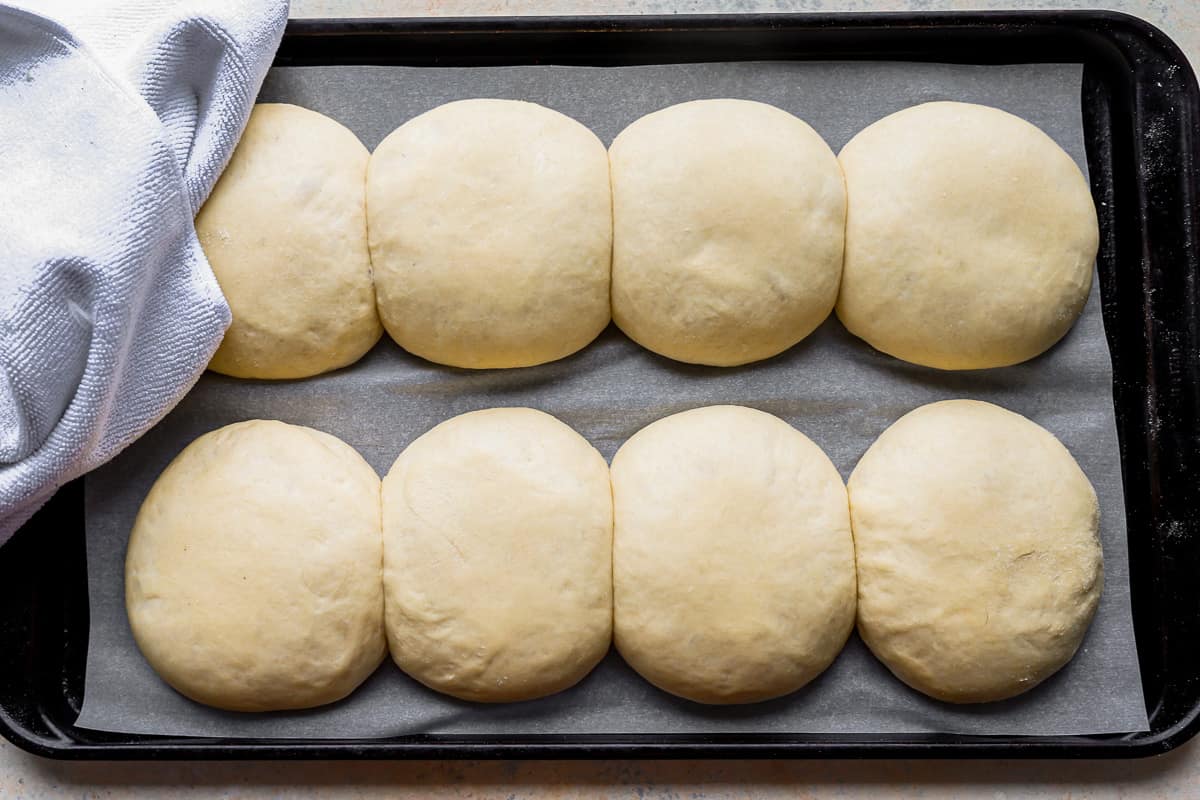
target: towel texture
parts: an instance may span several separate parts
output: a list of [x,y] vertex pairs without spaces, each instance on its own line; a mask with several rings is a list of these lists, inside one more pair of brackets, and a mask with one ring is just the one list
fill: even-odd
[[197,239],[192,221],[233,151],[284,29],[288,5],[281,0],[117,0],[87,3],[41,0],[0,6],[0,301],[0,545],[64,483],[109,460],[171,409],[199,377],[230,321],[229,311]]

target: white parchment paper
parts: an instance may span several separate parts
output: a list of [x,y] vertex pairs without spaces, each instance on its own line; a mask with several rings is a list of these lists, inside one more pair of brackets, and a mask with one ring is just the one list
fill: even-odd
[[[1056,734],[1124,732],[1148,729],[1130,612],[1122,485],[1112,399],[1110,364],[1095,287],[1081,320],[1059,345],[1030,363],[998,370],[949,373],[913,366],[872,351],[831,319],[806,340],[776,359],[723,370],[679,364],[644,351],[611,327],[595,343],[569,359],[535,368],[474,372],[423,363],[386,339],[356,366],[314,379],[273,384],[207,375],[168,417],[124,453],[86,479],[87,546],[91,618],[84,701],[78,725],[101,730],[173,735],[341,738],[429,733],[948,732],[983,734]],[[1106,580],[1098,614],[1077,656],[1065,669],[1029,693],[1002,703],[958,707],[930,700],[899,683],[854,636],[833,666],[805,689],[779,700],[741,707],[706,707],[664,694],[639,678],[614,653],[579,685],[552,698],[510,705],[477,705],[438,695],[404,676],[389,661],[348,700],[312,711],[252,715],[218,711],[188,701],[161,682],[142,658],[130,635],[123,602],[123,557],[135,513],[157,475],[190,440],[221,425],[252,418],[275,418],[331,432],[355,446],[382,475],[408,442],[449,416],[489,406],[530,406],[553,413],[582,433],[608,457],[637,429],[672,412],[714,403],[744,404],[779,415],[818,442],[846,477],[864,450],[894,420],[918,405],[955,396],[988,400],[1024,414],[1054,432],[1078,459],[1100,496]],[[371,148],[398,124],[443,102],[475,96],[538,101],[588,124],[606,143],[636,117],[673,103],[712,96],[769,101],[806,119],[838,150],[858,129],[891,112],[925,100],[952,99],[994,104],[1044,128],[1085,169],[1078,65],[959,66],[901,63],[806,63],[762,62],[609,68],[535,67],[477,68],[311,67],[274,69],[259,99],[297,103],[345,122]]]

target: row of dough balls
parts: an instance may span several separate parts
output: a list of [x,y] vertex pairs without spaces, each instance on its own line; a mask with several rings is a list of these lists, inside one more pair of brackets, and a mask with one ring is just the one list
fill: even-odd
[[378,666],[388,648],[398,667],[428,687],[463,699],[488,702],[527,700],[563,690],[585,677],[613,643],[633,669],[666,692],[704,703],[751,703],[793,692],[833,662],[856,622],[866,644],[900,679],[921,692],[954,703],[1010,698],[1038,684],[1073,657],[1096,609],[1103,579],[1096,495],[1081,469],[1054,436],[1024,417],[987,403],[957,399],[920,407],[890,426],[862,457],[846,486],[821,448],[780,418],[741,406],[710,406],[672,415],[643,428],[621,447],[611,465],[575,431],[553,417],[528,408],[490,409],[453,417],[411,443],[382,480],[350,446],[327,434],[274,421],[245,421],[202,436],[185,449],[153,485],[133,528],[126,563],[127,608],[135,640],[156,672],[181,693],[201,702],[235,710],[291,709],[331,702],[348,694]]
[[895,113],[860,131],[836,157],[818,133],[795,116],[764,103],[729,99],[687,102],[641,117],[617,136],[608,152],[592,131],[563,114],[528,102],[476,99],[445,104],[404,123],[370,154],[351,131],[321,114],[288,104],[258,104],[229,166],[196,220],[200,240],[233,311],[233,323],[209,367],[237,377],[296,379],[356,362],[387,331],[404,349],[434,362],[468,368],[522,367],[560,359],[586,346],[612,319],[632,339],[659,354],[685,362],[729,367],[777,355],[810,334],[834,309],[849,330],[878,349],[902,359],[947,370],[1013,365],[1039,354],[1066,334],[1088,297],[1098,240],[1097,217],[1086,182],[1073,160],[1038,127],[998,109],[957,102],[928,103]]

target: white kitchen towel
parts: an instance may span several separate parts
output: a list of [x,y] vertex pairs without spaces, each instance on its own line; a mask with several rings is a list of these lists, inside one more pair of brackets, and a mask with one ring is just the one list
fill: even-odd
[[287,16],[287,0],[28,0],[20,4],[0,4],[0,545],[64,483],[109,460],[171,409],[199,377],[230,321],[229,311],[196,237],[193,220],[233,150],[279,42]]

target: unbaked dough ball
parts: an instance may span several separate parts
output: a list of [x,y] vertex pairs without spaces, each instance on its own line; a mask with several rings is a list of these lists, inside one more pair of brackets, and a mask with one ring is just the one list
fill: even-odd
[[842,263],[846,194],[836,157],[821,137],[803,121],[773,106],[751,101],[722,99],[687,102],[641,117],[618,135],[610,147],[614,217],[612,316],[619,327],[640,345],[677,361],[720,366],[738,365],[774,356],[806,337],[827,317],[835,303]]
[[935,102],[912,107],[885,117],[857,134],[839,153],[848,191],[845,264],[836,313],[847,328],[877,349],[912,363],[948,370],[1000,367],[1019,363],[1040,354],[1064,336],[1081,313],[1090,290],[1098,240],[1097,217],[1087,183],[1072,158],[1036,126],[996,108],[957,102]]
[[569,117],[534,103],[476,98],[447,104],[412,119],[389,135],[372,154],[368,175],[369,230],[380,312],[389,335],[406,350],[434,362],[465,368],[498,368],[530,366],[563,358],[590,343],[610,321],[611,200],[605,147],[590,130]]
[[1091,484],[1064,446],[1046,430],[1017,414],[982,401],[952,400],[922,406],[899,419],[867,450],[848,481],[859,576],[858,628],[866,644],[901,680],[919,691],[942,700],[959,703],[1001,700],[1031,689],[1067,663],[1075,653],[1096,610],[1103,582],[1097,498]]
[[467,700],[492,702],[524,700],[549,695],[574,685],[605,655],[611,640],[611,571],[612,507],[607,465],[603,457],[573,430],[550,415],[527,408],[497,408],[460,415],[438,425],[405,448],[382,483],[387,633],[393,659],[406,673],[431,688]]
[[166,682],[193,700],[229,710],[256,711],[308,708],[337,700],[349,694],[380,664],[385,653],[381,574],[382,544],[379,517],[379,477],[350,446],[329,434],[276,421],[255,420],[226,426],[196,439],[176,457],[153,485],[138,514],[128,546],[125,577],[127,613],[136,642],[151,665]]
[[761,411],[735,406],[709,406],[669,416],[642,429],[622,446],[611,463],[614,507],[614,640],[624,659],[647,680],[666,691],[698,702],[718,704],[760,701],[790,693],[812,680],[837,657],[853,626],[855,610],[855,568],[846,491],[837,470],[818,446],[780,419]]
[[208,368],[239,378],[282,379],[306,377],[349,365],[366,353],[383,334],[376,309],[367,241],[364,190],[368,151],[349,129],[317,112],[287,104],[257,104],[229,164],[195,220],[200,241],[234,318]]

